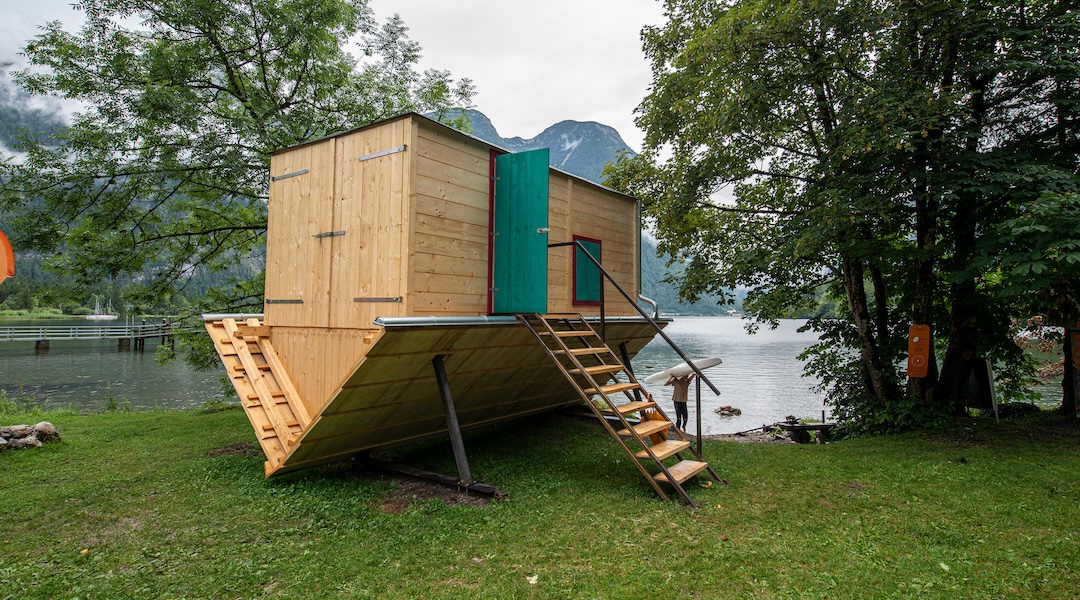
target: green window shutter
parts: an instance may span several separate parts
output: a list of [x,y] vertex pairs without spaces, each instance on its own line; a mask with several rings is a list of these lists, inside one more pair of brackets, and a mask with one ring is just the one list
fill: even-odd
[[[586,256],[581,247],[575,247],[574,260],[574,304],[598,304],[600,300],[600,272],[597,266]],[[597,261],[601,261],[601,241],[579,236],[574,236],[574,240],[583,246]]]

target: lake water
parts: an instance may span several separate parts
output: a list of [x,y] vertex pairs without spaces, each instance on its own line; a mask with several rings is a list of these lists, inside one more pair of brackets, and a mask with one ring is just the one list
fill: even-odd
[[[136,409],[197,406],[206,401],[223,398],[218,378],[224,369],[207,372],[192,371],[181,359],[159,366],[152,357],[159,340],[147,340],[145,352],[119,351],[116,340],[88,341],[54,341],[47,352],[35,352],[33,342],[0,342],[0,386],[10,397],[33,401],[45,407],[67,407],[90,412],[103,410],[115,400],[119,405]],[[679,317],[665,330],[691,358],[718,356],[725,362],[705,372],[723,393],[719,398],[702,385],[703,431],[707,433],[735,432],[783,419],[787,415],[821,418],[822,396],[810,390],[815,382],[801,376],[801,364],[795,357],[817,338],[814,334],[796,332],[802,321],[784,321],[776,331],[764,329],[752,336],[745,334],[742,320],[728,317]],[[640,379],[682,361],[659,337],[647,346],[632,363]],[[670,386],[646,384],[657,400],[673,415]],[[2,325],[95,325],[90,321],[4,321]],[[715,415],[714,408],[728,404],[742,409],[742,416],[725,418]],[[694,389],[691,385],[691,431],[695,425],[693,397]]]
[[[203,372],[191,370],[181,359],[162,366],[154,361],[154,351],[159,345],[159,338],[147,339],[144,351],[118,350],[118,340],[52,341],[48,351],[37,352],[33,342],[0,342],[0,386],[10,399],[33,403],[48,408],[66,407],[88,412],[102,411],[114,400],[120,408],[142,409],[159,408],[187,408],[197,406],[208,400],[225,398],[218,380],[224,369]],[[123,324],[117,321],[60,320],[20,321],[0,321],[0,327],[29,325],[48,326],[103,326]]]
[[[701,386],[702,432],[708,434],[737,432],[782,420],[789,415],[804,418],[821,419],[824,395],[813,390],[818,380],[802,377],[802,362],[796,357],[818,339],[813,332],[798,332],[803,320],[784,320],[776,330],[762,328],[755,335],[746,334],[743,319],[724,317],[678,317],[664,330],[691,359],[720,357],[724,362],[703,372],[722,393],[718,397],[703,382]],[[631,361],[638,380],[682,362],[678,355],[658,336]],[[670,400],[672,388],[661,383],[644,384],[665,411],[674,419],[674,408]],[[690,432],[696,432],[695,399],[696,383],[690,386]],[[722,417],[714,412],[718,406],[731,406],[742,410],[741,416]]]

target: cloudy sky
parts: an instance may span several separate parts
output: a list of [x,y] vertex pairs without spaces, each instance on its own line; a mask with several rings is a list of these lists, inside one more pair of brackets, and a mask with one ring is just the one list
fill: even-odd
[[[596,121],[615,127],[634,150],[641,150],[641,135],[633,123],[633,111],[646,92],[651,77],[641,50],[640,31],[644,25],[663,23],[661,0],[548,0],[542,3],[498,2],[491,0],[371,0],[371,5],[380,20],[396,12],[410,28],[410,37],[424,48],[421,68],[449,69],[456,77],[471,77],[477,88],[476,107],[489,116],[502,136],[534,137],[548,126],[562,120]],[[0,62],[17,59],[18,48],[48,20],[60,20],[74,32],[82,19],[71,8],[71,0],[25,0],[5,9],[6,17],[0,21]]]

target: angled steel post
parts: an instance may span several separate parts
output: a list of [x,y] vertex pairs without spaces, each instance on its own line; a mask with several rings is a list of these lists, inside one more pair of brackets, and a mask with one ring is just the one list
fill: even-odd
[[436,355],[432,360],[434,370],[445,412],[448,430],[452,445],[460,483],[468,485],[473,484],[464,446],[460,428],[452,398],[451,392],[443,361],[443,355]]

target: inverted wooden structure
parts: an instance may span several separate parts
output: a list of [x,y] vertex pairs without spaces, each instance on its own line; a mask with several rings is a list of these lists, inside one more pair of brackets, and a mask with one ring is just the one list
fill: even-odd
[[[406,115],[274,153],[271,165],[264,314],[256,316],[207,316],[206,325],[266,453],[266,476],[348,458],[360,452],[448,434],[447,417],[433,363],[439,356],[462,429],[581,402],[578,388],[552,358],[522,314],[567,313],[595,320],[601,313],[600,299],[618,286],[637,298],[639,253],[638,205],[633,198],[548,167],[546,152],[513,154],[421,116]],[[604,307],[606,340],[632,358],[656,332],[631,305],[611,303]],[[582,250],[601,260],[611,280],[603,281]],[[549,247],[549,243],[577,241],[581,248]]]

